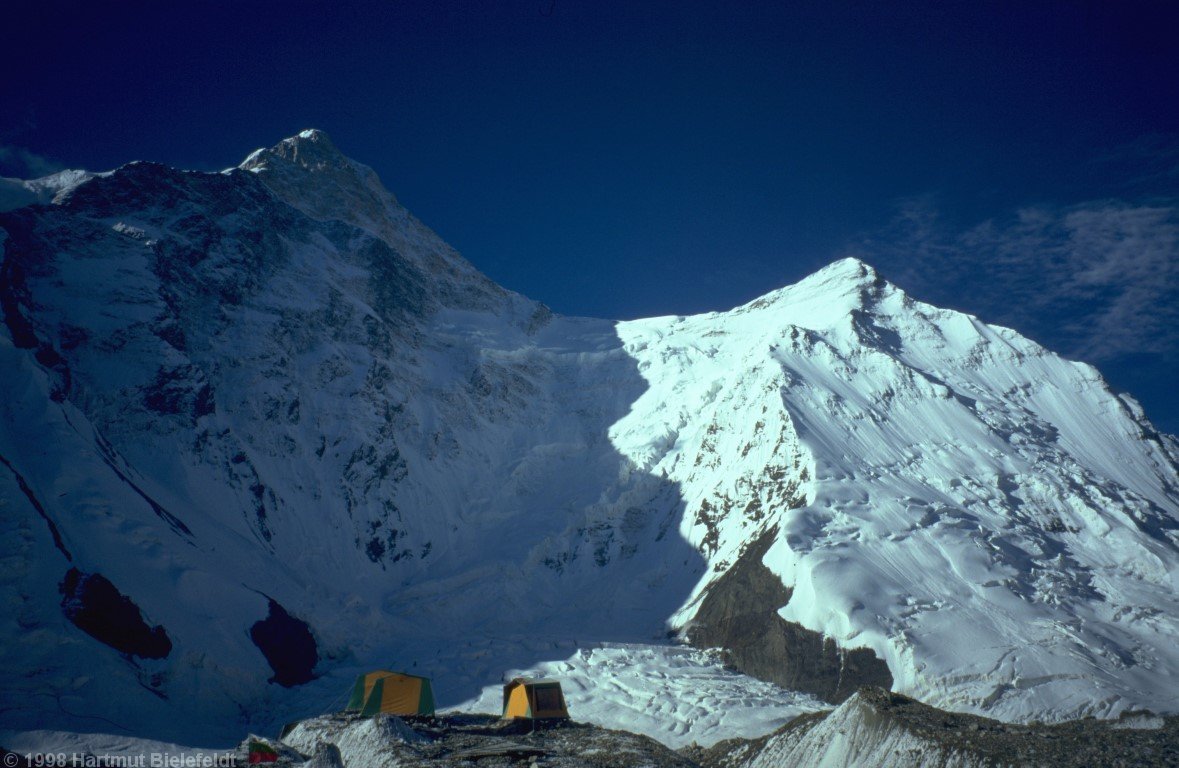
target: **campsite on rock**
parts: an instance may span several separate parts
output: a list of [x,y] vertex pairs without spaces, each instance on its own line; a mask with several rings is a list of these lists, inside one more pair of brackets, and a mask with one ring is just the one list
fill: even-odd
[[380,768],[445,765],[507,766],[521,764],[559,768],[770,768],[848,765],[981,766],[1038,764],[1058,766],[1179,766],[1179,716],[1161,717],[1142,711],[1112,722],[1089,719],[1054,725],[1011,725],[980,717],[944,712],[880,688],[862,687],[836,709],[799,716],[772,733],[753,739],[731,739],[706,747],[693,743],[675,750],[649,737],[571,720],[559,680],[514,678],[503,686],[503,708],[500,716],[449,711],[438,715],[422,703],[430,690],[430,680],[395,672],[375,671],[358,677],[346,711],[290,722],[276,741],[252,735],[237,748],[236,763],[274,763],[285,768]]
[[503,685],[503,710],[499,716],[449,712],[438,715],[422,703],[430,690],[431,681],[397,672],[375,671],[358,677],[346,711],[293,722],[284,727],[280,739],[273,741],[252,735],[238,750],[248,764],[269,763],[310,768],[381,768],[403,766],[476,763],[487,766],[524,762],[535,765],[572,766],[670,766],[688,768],[696,764],[652,738],[571,721],[559,680],[515,678]]
[[[878,688],[862,688],[834,711],[803,716],[760,739],[732,739],[707,748],[693,744],[675,751],[649,737],[559,718],[535,719],[510,716],[507,705],[503,716],[456,713],[402,718],[386,714],[369,715],[352,712],[319,716],[288,725],[280,741],[251,736],[238,748],[238,761],[275,763],[285,768],[378,768],[470,765],[482,768],[518,765],[560,768],[804,768],[811,766],[1004,766],[1045,765],[1084,768],[1095,766],[1179,766],[1179,718],[1139,714],[1108,723],[1091,719],[1058,725],[1014,726],[974,716],[949,714]],[[504,689],[520,690],[526,682],[517,680]]]

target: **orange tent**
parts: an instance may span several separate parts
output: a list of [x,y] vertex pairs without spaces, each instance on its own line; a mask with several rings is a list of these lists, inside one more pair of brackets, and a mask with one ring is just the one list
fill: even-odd
[[379,670],[359,676],[356,681],[346,711],[356,711],[368,716],[383,713],[401,715],[434,715],[434,703],[431,684],[428,678],[402,673]]
[[503,687],[503,718],[551,719],[570,718],[559,681],[550,679],[535,679],[515,678]]

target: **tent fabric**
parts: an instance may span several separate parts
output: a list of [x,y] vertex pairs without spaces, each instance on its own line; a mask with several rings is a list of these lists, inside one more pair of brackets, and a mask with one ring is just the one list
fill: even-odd
[[399,715],[434,715],[435,707],[431,683],[428,678],[396,672],[377,670],[357,677],[346,711],[353,711],[369,716],[383,713]]
[[560,683],[555,680],[530,680],[523,678],[515,678],[504,686],[503,697],[503,718],[550,719],[569,717]]
[[250,740],[248,748],[248,764],[253,765],[264,763],[269,763],[278,761],[278,752],[265,743],[255,740]]

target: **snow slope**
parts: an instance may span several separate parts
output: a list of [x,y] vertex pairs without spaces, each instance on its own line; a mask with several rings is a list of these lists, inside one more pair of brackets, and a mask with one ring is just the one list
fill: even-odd
[[[321,131],[305,131],[220,174],[184,172],[142,162],[78,182],[46,203],[1,213],[0,375],[0,638],[5,654],[0,703],[8,728],[116,731],[190,743],[233,743],[243,732],[330,707],[359,668],[397,666],[433,673],[441,706],[475,699],[507,669],[578,667],[580,649],[604,643],[661,643],[690,624],[702,594],[758,535],[778,531],[764,562],[792,593],[779,615],[849,647],[868,647],[888,663],[897,689],[936,705],[1011,719],[1113,716],[1131,705],[1175,712],[1179,662],[1179,452],[1128,397],[1113,395],[1092,367],[1064,360],[1010,330],[915,301],[860,262],[848,259],[731,312],[624,322],[562,317],[489,281],[403,208],[367,168],[341,155]],[[76,626],[84,593],[62,594],[69,569],[100,575],[139,612],[141,652],[119,651]],[[314,640],[314,680],[281,686],[313,676],[294,659],[279,674],[256,641],[258,622],[302,621]],[[669,712],[676,740],[719,725]],[[144,633],[158,626],[172,645],[162,659],[143,655]],[[609,676],[586,673],[587,700],[608,696]],[[675,654],[650,656],[646,680]]]
[[[511,669],[504,672],[504,681],[519,677],[559,679],[572,718],[607,728],[643,733],[677,749],[693,743],[708,746],[724,739],[756,737],[773,731],[799,715],[824,709],[825,704],[817,699],[750,678],[724,667],[715,652],[669,646],[630,644],[610,644],[583,649],[564,661],[543,663],[527,669]],[[502,685],[489,685],[478,698],[454,705],[454,711],[498,713],[502,706]]]
[[822,720],[812,725],[808,723],[770,738],[763,747],[749,749],[749,756],[739,755],[733,762],[743,768],[774,768],[778,766],[791,766],[795,768],[838,768],[842,766],[859,766],[863,768],[887,768],[891,766],[912,766],[916,768],[980,768],[995,764],[985,756],[965,753],[920,736],[889,722],[862,701],[857,693]]
[[53,202],[57,196],[69,191],[95,175],[81,170],[65,170],[38,179],[24,180],[5,177],[0,177],[0,211],[7,211],[33,204],[45,204]]
[[761,739],[729,741],[695,755],[701,764],[713,768],[775,768],[783,766],[806,768],[849,766],[865,767],[916,766],[931,768],[1043,765],[1081,767],[1097,765],[1173,765],[1179,756],[1179,719],[1135,715],[1114,721],[1087,719],[1060,724],[1012,725],[980,717],[946,713],[897,694],[870,687],[859,691],[833,711],[801,718]]
[[[1154,433],[1131,398],[1113,396],[1093,367],[1061,359],[1016,333],[914,301],[861,262],[845,259],[794,285],[727,313],[622,324],[619,333],[652,386],[611,432],[620,450],[682,484],[688,509],[720,509],[719,522],[683,526],[684,535],[721,562],[731,559],[758,526],[777,526],[780,536],[763,560],[794,593],[779,615],[852,647],[869,647],[888,662],[897,690],[943,707],[1018,719],[1116,715],[1127,702],[1169,710],[1175,707],[1177,609],[1177,480],[1173,439]],[[781,502],[793,494],[805,494],[805,504],[792,510]],[[693,410],[666,407],[681,396]],[[676,439],[650,440],[661,429]],[[691,618],[691,601],[676,621]]]

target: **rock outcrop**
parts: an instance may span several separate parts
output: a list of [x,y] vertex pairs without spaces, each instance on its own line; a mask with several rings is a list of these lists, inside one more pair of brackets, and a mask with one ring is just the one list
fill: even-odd
[[727,662],[745,674],[794,690],[810,693],[829,703],[841,703],[862,686],[892,687],[893,680],[886,664],[869,649],[843,649],[830,639],[780,617],[777,612],[789,602],[792,593],[761,561],[776,537],[777,530],[772,528],[753,541],[726,573],[709,586],[686,633],[690,642],[699,648],[722,648]]

